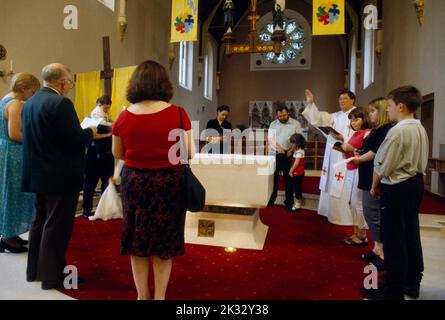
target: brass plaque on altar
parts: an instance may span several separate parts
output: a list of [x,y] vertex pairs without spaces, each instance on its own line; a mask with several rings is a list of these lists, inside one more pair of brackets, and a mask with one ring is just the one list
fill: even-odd
[[199,220],[198,231],[198,237],[203,237],[212,238],[214,237],[215,229],[215,221],[213,220]]

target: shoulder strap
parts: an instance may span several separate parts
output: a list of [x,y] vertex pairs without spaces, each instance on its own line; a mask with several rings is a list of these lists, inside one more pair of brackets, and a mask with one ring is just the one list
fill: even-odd
[[[182,159],[185,164],[187,164],[187,166],[189,166],[188,157],[188,150],[185,144],[185,140],[184,127],[182,114],[181,107],[178,106],[179,115],[180,119],[181,139],[182,143],[181,144],[181,149],[179,150],[185,150],[185,157],[186,158]],[[182,152],[179,153],[182,154]]]
[[3,105],[0,109],[1,109],[1,114],[2,118],[6,121],[6,117],[5,119],[4,114],[5,110],[9,103],[10,103],[15,100],[16,100],[20,101],[18,99],[11,97],[5,97],[7,98],[0,99],[0,103],[1,101]]

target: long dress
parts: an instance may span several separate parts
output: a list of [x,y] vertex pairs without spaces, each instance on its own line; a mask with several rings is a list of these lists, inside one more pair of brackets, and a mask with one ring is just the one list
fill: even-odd
[[[346,186],[348,184],[345,180],[350,178],[346,173],[346,165],[338,167],[333,165],[344,159],[341,153],[332,149],[335,140],[331,136],[327,136],[327,141],[320,184],[320,195],[318,211],[319,214],[327,217],[329,222],[337,225],[348,226],[353,225],[352,217],[349,204],[349,194]],[[354,132],[350,127],[350,121],[348,116],[352,109],[347,112],[340,111],[335,113],[320,112],[314,103],[307,106],[302,115],[314,126],[332,126],[337,132],[341,133],[347,142]]]
[[21,192],[22,163],[23,163],[22,145],[10,139],[8,132],[8,123],[4,116],[4,110],[7,104],[14,99],[7,97],[0,101],[0,236],[4,238],[11,238],[29,231],[32,220],[32,216],[34,209],[34,202],[35,198],[34,194]]

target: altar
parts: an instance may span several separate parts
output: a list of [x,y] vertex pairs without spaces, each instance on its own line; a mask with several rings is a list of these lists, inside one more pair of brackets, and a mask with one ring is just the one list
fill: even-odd
[[201,212],[187,212],[185,232],[185,243],[262,250],[267,236],[268,227],[261,222],[258,209],[266,207],[273,190],[273,175],[275,167],[275,156],[262,156],[231,154],[196,154],[190,163],[193,172],[206,189],[206,208]]

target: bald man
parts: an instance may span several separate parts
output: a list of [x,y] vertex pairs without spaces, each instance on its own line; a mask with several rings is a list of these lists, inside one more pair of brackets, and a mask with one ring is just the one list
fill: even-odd
[[84,173],[85,149],[97,134],[96,128],[82,129],[72,102],[66,97],[74,85],[73,75],[67,67],[61,64],[56,63],[45,66],[42,71],[42,77],[44,81],[44,87],[28,100],[24,107],[22,128],[23,134],[23,164],[22,191],[36,193],[35,212],[29,237],[29,247],[27,271],[27,281],[42,281],[42,289],[62,288],[64,283],[65,253],[68,246],[72,231],[79,193],[83,185]]

